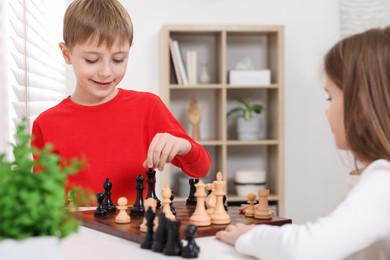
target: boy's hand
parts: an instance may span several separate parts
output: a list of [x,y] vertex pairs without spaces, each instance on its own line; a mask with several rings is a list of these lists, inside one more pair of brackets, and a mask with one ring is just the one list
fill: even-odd
[[146,161],[142,164],[147,168],[158,168],[159,172],[163,170],[166,163],[170,163],[176,155],[184,155],[190,151],[191,145],[189,141],[182,138],[176,137],[168,133],[159,133],[155,135],[150,144],[149,147]]
[[225,230],[219,231],[216,234],[216,238],[221,241],[233,246],[234,246],[236,241],[239,237],[240,236],[255,227],[255,225],[254,224],[250,225],[246,225],[241,223],[237,223],[236,225],[231,225],[227,226]]

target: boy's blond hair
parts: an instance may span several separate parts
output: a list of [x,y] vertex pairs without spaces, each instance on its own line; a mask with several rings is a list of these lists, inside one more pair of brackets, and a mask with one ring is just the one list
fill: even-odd
[[64,42],[70,49],[76,44],[82,44],[92,39],[97,39],[99,46],[104,43],[110,48],[118,37],[122,46],[126,42],[132,44],[133,36],[133,28],[131,19],[125,8],[116,0],[74,0],[67,9],[64,16],[63,34]]

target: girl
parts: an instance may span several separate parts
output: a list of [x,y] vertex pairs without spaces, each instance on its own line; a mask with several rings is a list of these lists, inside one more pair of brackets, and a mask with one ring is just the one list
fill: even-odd
[[332,48],[325,56],[325,63],[326,81],[325,90],[328,94],[329,107],[326,114],[335,139],[336,146],[340,149],[351,151],[355,159],[355,165],[359,164],[363,165],[363,169],[354,169],[360,176],[359,182],[353,187],[344,201],[329,216],[301,225],[287,225],[280,227],[263,225],[255,226],[249,226],[241,224],[231,225],[216,234],[216,238],[234,246],[238,251],[263,259],[355,259],[390,259],[390,96],[390,27],[382,29],[374,29],[343,39]]

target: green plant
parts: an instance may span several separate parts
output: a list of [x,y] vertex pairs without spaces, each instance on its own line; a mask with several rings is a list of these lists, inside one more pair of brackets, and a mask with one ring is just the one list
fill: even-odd
[[[60,238],[66,237],[72,233],[77,231],[80,223],[73,215],[65,205],[66,198],[65,189],[66,180],[68,175],[77,173],[82,167],[84,162],[74,159],[69,162],[60,162],[59,156],[53,153],[51,145],[47,145],[41,150],[30,148],[30,142],[31,136],[26,133],[26,127],[23,120],[22,124],[17,127],[16,140],[16,144],[12,146],[14,159],[11,161],[6,161],[5,154],[0,154],[0,240],[9,238],[16,239],[22,239],[30,237],[43,236],[56,236]],[[35,161],[30,154],[33,152],[38,156]],[[81,197],[86,198],[85,193]]]
[[237,97],[236,100],[243,105],[239,107],[232,108],[227,114],[228,117],[236,113],[241,113],[243,117],[244,117],[246,121],[249,121],[252,117],[254,113],[260,114],[264,111],[264,107],[260,104],[254,104],[249,100],[251,99],[245,99]]

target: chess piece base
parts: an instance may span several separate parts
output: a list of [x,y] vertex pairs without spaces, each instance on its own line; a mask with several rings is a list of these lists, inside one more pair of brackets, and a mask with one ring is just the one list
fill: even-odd
[[194,216],[194,215],[190,217],[190,223],[195,225],[198,226],[210,226],[211,224],[211,219],[206,217],[196,216]]
[[214,217],[212,215],[211,219],[211,223],[214,224],[229,224],[231,222],[230,217],[229,215],[224,216],[224,215],[220,216]]
[[122,224],[130,223],[131,221],[131,219],[129,218],[127,219],[115,219],[115,223]]
[[271,219],[272,217],[272,212],[268,210],[266,211],[259,211],[255,213],[254,218],[259,219]]

